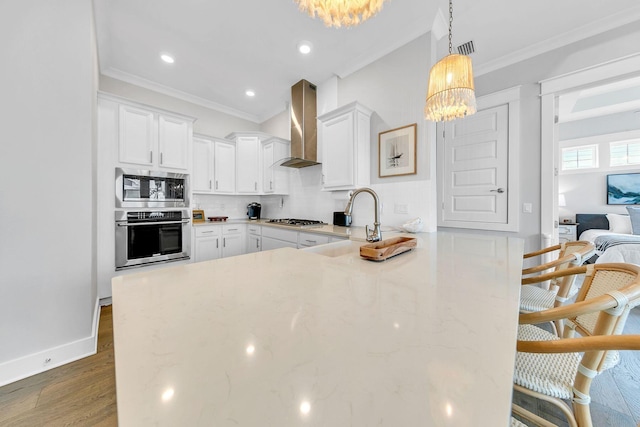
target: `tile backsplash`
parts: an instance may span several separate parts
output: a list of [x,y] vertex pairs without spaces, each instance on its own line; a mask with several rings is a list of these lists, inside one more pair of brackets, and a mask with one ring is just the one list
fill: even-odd
[[[291,170],[290,194],[286,196],[272,195],[255,196],[194,195],[193,209],[203,209],[206,216],[227,216],[231,219],[247,219],[246,206],[254,201],[262,205],[261,218],[297,218],[319,220],[332,224],[334,211],[344,211],[349,197],[349,191],[330,192],[322,191],[322,169],[319,165],[311,167]],[[431,197],[428,181],[420,180],[370,185],[378,195],[381,203],[381,223],[384,228],[397,227],[419,216],[427,224],[436,219],[430,219],[428,202]],[[354,226],[372,225],[374,221],[374,207],[373,198],[368,194],[359,194],[354,203],[352,219]]]

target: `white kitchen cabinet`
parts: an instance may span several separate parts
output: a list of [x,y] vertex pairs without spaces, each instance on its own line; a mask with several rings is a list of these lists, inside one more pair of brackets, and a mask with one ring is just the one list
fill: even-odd
[[194,227],[195,241],[194,258],[195,262],[199,262],[221,258],[221,227],[218,225],[207,226],[203,225]]
[[263,227],[262,232],[262,250],[264,251],[286,247],[298,248],[298,230],[289,230],[272,227]]
[[347,190],[370,185],[370,121],[373,111],[356,102],[354,102],[317,117],[319,121],[318,136],[322,145],[323,189],[328,191],[339,190]]
[[247,253],[261,252],[262,241],[261,232],[261,226],[256,224],[248,224],[247,227]]
[[198,136],[193,136],[193,167],[191,183],[193,192],[209,193],[213,192],[213,142],[207,139],[202,138]]
[[310,247],[318,245],[326,244],[330,242],[330,235],[319,234],[304,232],[299,232],[298,241],[298,248]]
[[244,229],[246,227],[242,224],[226,224],[222,226],[222,257],[224,258],[232,256],[241,255],[245,253],[246,244],[245,243],[245,234]]
[[262,191],[266,194],[278,194],[285,195],[289,193],[289,185],[290,169],[279,165],[282,160],[290,157],[290,142],[282,139],[273,137],[262,142]]
[[258,194],[260,190],[260,138],[253,136],[251,137],[237,137],[235,141],[236,145],[236,192],[239,194]]
[[235,145],[233,142],[215,139],[214,142],[214,176],[213,189],[214,193],[235,194],[235,165],[236,154]]
[[119,154],[118,159],[120,163],[133,164],[158,169],[184,170],[189,168],[188,158],[189,148],[191,139],[193,119],[182,116],[164,113],[129,104],[120,103],[118,107],[118,142]]
[[234,142],[209,137],[201,135],[194,135],[193,140],[193,170],[191,182],[193,193],[226,194],[235,194],[235,146]]

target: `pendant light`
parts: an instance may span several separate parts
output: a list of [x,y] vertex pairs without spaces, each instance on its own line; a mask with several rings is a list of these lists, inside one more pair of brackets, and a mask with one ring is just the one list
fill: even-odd
[[357,25],[375,15],[381,10],[385,0],[294,0],[299,6],[300,10],[306,12],[312,17],[317,16],[323,20],[324,24],[328,27],[339,27],[344,26],[349,27]]
[[471,115],[476,112],[476,104],[471,57],[452,53],[452,31],[453,13],[452,0],[449,0],[449,55],[443,58],[432,67],[429,74],[428,90],[425,109],[425,119],[433,121],[447,121]]

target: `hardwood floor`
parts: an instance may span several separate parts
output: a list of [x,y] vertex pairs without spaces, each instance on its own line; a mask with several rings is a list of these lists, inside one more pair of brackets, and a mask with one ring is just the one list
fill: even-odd
[[[37,426],[97,426],[102,427],[117,426],[117,420],[112,318],[111,305],[101,308],[97,354],[5,386],[0,388],[0,426],[32,427]],[[622,362],[613,369],[603,373],[593,381],[591,410],[595,426],[634,427],[640,422],[640,352],[621,352]],[[534,411],[560,426],[567,426],[566,422],[556,409],[516,393],[514,400],[522,406]],[[640,334],[640,307],[633,309],[625,327],[625,333]]]
[[117,419],[112,317],[111,305],[101,308],[98,336],[98,349],[95,355],[85,358],[5,386],[0,388],[0,426],[32,427],[37,426],[98,426],[102,427],[117,426]]

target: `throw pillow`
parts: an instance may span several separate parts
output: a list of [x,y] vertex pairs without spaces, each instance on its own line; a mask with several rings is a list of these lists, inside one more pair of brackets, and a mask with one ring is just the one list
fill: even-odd
[[[610,214],[612,213],[606,215],[610,225],[609,230],[615,233],[626,234],[632,234],[632,230],[635,230],[632,226],[632,220],[630,215]],[[640,234],[640,223],[638,221],[637,229]],[[638,211],[640,216],[640,210],[639,211]]]
[[632,227],[632,231],[634,235],[640,235],[640,207],[627,206],[627,210],[629,213],[629,215]]

